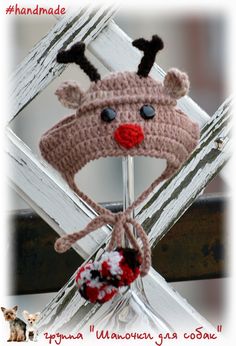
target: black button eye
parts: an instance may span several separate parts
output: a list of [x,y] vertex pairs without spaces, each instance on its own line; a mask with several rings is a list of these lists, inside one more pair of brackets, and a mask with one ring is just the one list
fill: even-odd
[[110,108],[106,108],[102,110],[101,115],[101,119],[106,122],[110,122],[115,119],[116,115],[116,111],[114,109]]
[[155,109],[150,105],[145,105],[140,108],[140,114],[144,119],[149,120],[147,119],[152,119],[155,115]]

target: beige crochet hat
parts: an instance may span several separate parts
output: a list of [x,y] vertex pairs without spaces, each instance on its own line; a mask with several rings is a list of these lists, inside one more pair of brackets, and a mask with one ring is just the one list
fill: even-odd
[[[133,72],[114,73],[103,79],[92,83],[87,92],[82,93],[76,82],[67,82],[60,86],[56,93],[60,101],[67,106],[77,107],[75,114],[64,119],[43,135],[40,142],[40,147],[43,157],[65,176],[73,176],[90,161],[102,157],[113,156],[149,156],[159,158],[165,158],[167,162],[167,169],[170,175],[184,162],[197,144],[199,134],[198,125],[190,120],[182,111],[176,108],[176,94],[173,98],[173,90],[178,82],[182,93],[186,93],[189,85],[187,76],[175,69],[171,69],[165,78],[163,85],[150,77],[142,78]],[[147,119],[142,116],[142,110],[149,112],[156,112],[154,116]],[[109,112],[114,114],[114,119],[106,121],[102,115]],[[72,101],[71,95],[75,96]]]
[[[81,42],[72,46],[69,50],[60,52],[57,57],[57,62],[66,63],[76,62],[88,74],[92,82],[88,90],[83,92],[76,81],[68,81],[62,84],[56,91],[59,101],[66,107],[75,109],[74,113],[61,121],[45,133],[40,140],[40,148],[43,158],[61,173],[73,190],[100,214],[83,230],[58,239],[55,246],[57,251],[64,252],[77,240],[107,223],[113,225],[113,233],[108,249],[111,250],[122,245],[122,238],[126,235],[132,247],[139,250],[143,259],[141,271],[142,276],[147,273],[151,263],[150,251],[146,234],[140,225],[130,217],[130,212],[163,180],[169,177],[180,168],[197,145],[199,138],[199,127],[184,113],[176,107],[177,99],[187,94],[189,87],[189,80],[187,75],[175,68],[169,70],[164,79],[163,83],[155,80],[148,75],[154,62],[157,51],[163,48],[163,41],[157,36],[153,36],[151,41],[140,39],[134,41],[133,45],[144,52],[142,59],[137,72],[125,72],[113,73],[101,80],[100,76],[84,55],[85,46]],[[74,175],[91,160],[110,156],[114,157],[129,156],[147,156],[166,159],[167,167],[163,174],[125,211],[116,215],[100,206],[79,190],[74,181]],[[128,224],[134,225],[143,244],[143,249],[139,248],[137,241],[130,232]]]

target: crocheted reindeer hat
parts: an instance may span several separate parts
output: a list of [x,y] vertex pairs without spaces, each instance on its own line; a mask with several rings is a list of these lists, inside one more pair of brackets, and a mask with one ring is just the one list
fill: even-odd
[[[84,230],[70,234],[58,239],[55,244],[55,249],[59,252],[64,252],[69,249],[74,242],[105,224],[111,224],[113,228],[111,239],[107,249],[110,255],[98,263],[83,267],[79,272],[77,279],[81,294],[91,301],[101,303],[111,298],[116,292],[117,287],[128,284],[136,278],[140,271],[141,275],[146,275],[151,264],[151,256],[147,236],[141,225],[136,222],[130,215],[131,211],[144,200],[153,189],[162,181],[168,178],[176,172],[186,160],[197,145],[199,137],[199,127],[186,114],[176,107],[177,100],[188,93],[189,87],[189,80],[187,75],[175,68],[169,70],[162,83],[150,78],[149,73],[154,63],[157,52],[163,48],[163,41],[155,34],[150,41],[141,38],[132,42],[133,46],[144,52],[137,72],[123,72],[113,73],[102,79],[97,71],[84,55],[85,49],[84,43],[80,42],[74,45],[68,50],[60,51],[57,56],[57,63],[77,63],[91,79],[91,85],[87,91],[82,91],[76,81],[66,81],[57,89],[56,94],[59,100],[65,107],[75,109],[74,114],[63,119],[43,135],[40,142],[40,149],[43,157],[62,174],[72,189],[86,202],[97,211],[100,215],[91,221]],[[142,193],[128,209],[121,213],[115,214],[103,208],[82,192],[75,183],[74,177],[77,172],[91,160],[109,157],[128,156],[147,156],[166,159],[167,165],[165,170],[160,177],[155,180],[147,190]],[[91,272],[96,272],[95,278],[98,283],[97,292],[92,294],[93,299],[88,292],[94,284]],[[128,225],[134,226],[143,245],[141,250]],[[122,278],[125,269],[121,267],[129,262],[129,280]],[[133,249],[122,249],[124,235],[128,239]],[[129,261],[130,256],[134,256],[133,261]],[[135,263],[133,268],[130,262]],[[104,262],[106,269],[104,273]],[[119,253],[118,258],[115,253]]]

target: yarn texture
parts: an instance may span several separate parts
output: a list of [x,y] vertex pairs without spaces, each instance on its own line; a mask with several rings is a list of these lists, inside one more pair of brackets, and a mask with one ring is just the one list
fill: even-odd
[[[133,209],[143,202],[159,183],[171,177],[183,164],[189,157],[198,144],[200,131],[199,126],[177,107],[177,99],[187,94],[189,89],[189,80],[187,74],[175,68],[169,70],[162,82],[157,81],[148,75],[155,59],[156,53],[163,48],[163,41],[155,34],[150,41],[139,39],[134,41],[133,45],[142,51],[144,55],[138,68],[138,72],[124,72],[112,73],[102,79],[97,71],[87,59],[84,54],[85,47],[83,43],[76,44],[66,51],[58,52],[57,61],[61,63],[75,62],[86,72],[92,82],[87,91],[82,91],[76,81],[65,81],[56,91],[57,98],[65,107],[75,109],[73,114],[66,117],[50,129],[42,136],[39,144],[41,153],[44,159],[60,172],[73,191],[94,209],[98,214],[85,228],[57,239],[55,243],[55,250],[62,253],[68,250],[75,242],[103,226],[108,224],[113,227],[111,235],[105,254],[97,261],[87,263],[79,268],[76,278],[76,283],[80,292],[83,297],[93,303],[104,303],[117,294],[119,287],[130,285],[139,275],[144,276],[148,273],[151,263],[151,252],[147,235],[142,226],[131,215]],[[98,204],[80,190],[74,180],[75,174],[92,160],[98,159],[102,157],[124,157],[127,156],[146,156],[165,159],[167,163],[166,169],[125,211],[115,214]],[[130,247],[122,248],[125,238]],[[133,234],[132,228],[136,230],[137,238]]]
[[122,146],[127,149],[130,149],[141,143],[144,139],[144,134],[141,126],[140,126],[136,124],[122,124],[115,130],[114,134],[114,138],[118,144]]

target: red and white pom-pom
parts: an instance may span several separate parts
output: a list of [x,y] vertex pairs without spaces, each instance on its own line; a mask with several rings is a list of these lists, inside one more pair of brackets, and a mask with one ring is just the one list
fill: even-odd
[[118,292],[118,288],[129,285],[137,278],[140,273],[140,266],[142,262],[141,256],[139,252],[133,249],[127,248],[117,248],[116,250],[104,253],[99,261],[85,263],[85,265],[79,268],[75,279],[81,296],[92,303],[104,303],[110,300]]
[[101,278],[100,273],[97,269],[98,265],[98,262],[89,262],[80,268],[78,271],[75,279],[81,296],[92,303],[104,303],[108,301],[116,294],[118,290],[113,286],[109,284]]
[[141,256],[138,251],[133,249],[127,248],[117,248],[116,250],[109,252],[105,252],[100,259],[98,269],[102,278],[112,285],[116,287],[120,287],[129,285],[137,278],[140,273],[140,266],[142,262]]

